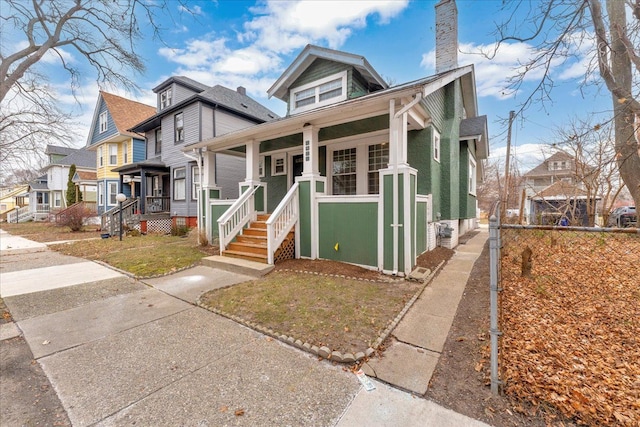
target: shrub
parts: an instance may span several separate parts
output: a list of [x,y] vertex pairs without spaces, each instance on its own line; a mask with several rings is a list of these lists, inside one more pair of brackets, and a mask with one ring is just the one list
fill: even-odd
[[91,211],[85,208],[75,208],[77,209],[72,209],[68,212],[64,214],[59,223],[63,226],[69,227],[72,232],[76,232],[81,230],[85,223],[88,218],[92,216]]
[[189,232],[189,227],[185,225],[173,225],[171,229],[171,235],[174,236],[186,236]]

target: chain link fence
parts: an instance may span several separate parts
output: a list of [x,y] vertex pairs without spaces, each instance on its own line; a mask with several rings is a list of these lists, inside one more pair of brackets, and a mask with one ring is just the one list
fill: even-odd
[[529,226],[502,224],[494,215],[490,224],[492,309],[491,316],[491,388],[496,394],[501,386],[506,394],[536,406],[552,406],[567,416],[591,425],[640,426],[640,231],[635,229]]

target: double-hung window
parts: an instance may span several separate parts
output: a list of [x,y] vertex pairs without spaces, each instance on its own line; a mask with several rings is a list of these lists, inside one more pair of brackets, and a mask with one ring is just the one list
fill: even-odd
[[347,149],[333,151],[332,166],[332,186],[334,195],[355,195],[357,190],[356,159],[356,147]]
[[470,152],[469,154],[469,175],[468,179],[469,183],[469,190],[468,190],[471,195],[475,195],[476,193],[476,161],[472,158]]
[[103,146],[99,146],[97,150],[98,152],[98,166],[100,167],[104,166],[104,157]]
[[98,201],[100,206],[103,206],[104,204],[104,183],[100,182],[98,186]]
[[123,147],[123,164],[128,164],[129,162],[129,146],[128,142],[124,142]]
[[173,169],[173,200],[186,200],[186,170],[187,169],[184,167]]
[[179,113],[174,116],[175,128],[175,143],[185,142],[184,141],[184,117],[182,112],[180,113]]
[[379,194],[379,174],[378,170],[388,167],[389,155],[389,143],[383,143],[368,146],[368,194]]
[[99,132],[102,133],[108,130],[108,116],[107,111],[105,111],[99,114]]
[[440,136],[439,132],[434,129],[436,128],[432,128],[433,134],[433,138],[432,142],[433,148],[433,157],[435,161],[440,162]]
[[192,200],[197,200],[198,198],[200,187],[200,178],[199,169],[197,165],[193,166],[192,167],[192,197],[191,195]]
[[168,88],[168,89],[160,93],[160,109],[162,110],[170,106],[172,101],[172,92],[171,88]]
[[109,155],[109,165],[117,165],[118,149],[118,148],[117,144],[110,144],[108,145]]
[[347,96],[346,90],[347,82],[347,75],[346,71],[326,77],[314,82],[291,89],[290,102],[291,113],[296,113],[323,106],[340,101],[345,100]]
[[161,154],[162,150],[162,130],[158,128],[155,132],[155,153],[156,155]]
[[116,205],[117,201],[116,197],[118,193],[118,186],[117,182],[108,182],[108,195],[109,205]]

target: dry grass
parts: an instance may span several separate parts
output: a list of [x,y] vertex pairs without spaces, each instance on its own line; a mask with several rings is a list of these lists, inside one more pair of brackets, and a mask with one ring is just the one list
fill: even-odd
[[422,285],[415,282],[399,281],[391,283],[373,282],[310,274],[276,271],[263,278],[222,289],[208,292],[201,297],[202,301],[209,304],[226,313],[235,315],[273,330],[280,334],[285,334],[317,346],[327,346],[332,350],[355,353],[367,349]]
[[68,240],[77,240],[93,238],[100,238],[100,233],[97,225],[85,226],[81,231],[73,232],[67,227],[59,226],[54,223],[46,222],[26,222],[24,223],[1,223],[0,228],[13,235],[21,236],[34,241],[41,242],[48,242]]

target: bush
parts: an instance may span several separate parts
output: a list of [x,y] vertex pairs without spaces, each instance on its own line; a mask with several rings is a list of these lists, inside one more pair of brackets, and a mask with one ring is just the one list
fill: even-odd
[[173,225],[171,229],[171,235],[174,236],[186,236],[189,232],[189,227],[185,225]]
[[81,231],[87,219],[92,216],[91,211],[85,208],[75,208],[77,209],[72,209],[62,217],[59,223],[63,226],[69,227],[72,232]]

